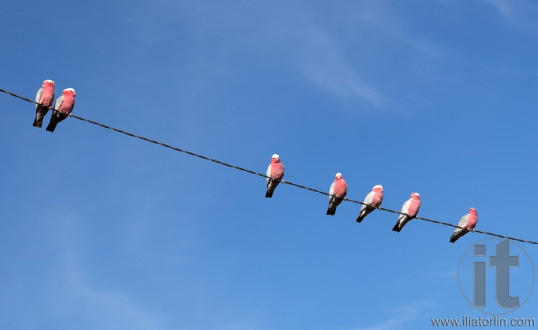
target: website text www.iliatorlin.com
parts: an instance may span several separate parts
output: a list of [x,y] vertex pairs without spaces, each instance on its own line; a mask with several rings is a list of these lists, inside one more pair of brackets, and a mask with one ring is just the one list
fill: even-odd
[[459,318],[432,318],[431,320],[432,326],[437,327],[535,327],[536,323],[536,318],[515,318],[511,319],[503,318],[497,316],[488,318],[482,317],[477,317],[466,316]]

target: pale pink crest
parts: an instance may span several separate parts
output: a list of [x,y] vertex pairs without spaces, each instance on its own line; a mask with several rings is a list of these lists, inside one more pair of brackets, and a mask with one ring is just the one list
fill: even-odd
[[66,95],[76,96],[76,94],[75,89],[71,88],[67,88],[63,90],[63,94]]
[[42,85],[43,87],[48,86],[54,88],[55,84],[54,81],[50,80],[44,80]]

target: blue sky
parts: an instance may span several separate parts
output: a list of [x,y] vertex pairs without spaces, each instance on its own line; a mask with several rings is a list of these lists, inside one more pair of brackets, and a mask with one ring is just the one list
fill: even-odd
[[[285,179],[327,191],[337,171],[348,181],[350,199],[362,199],[376,183],[385,187],[383,206],[397,210],[414,190],[422,195],[420,215],[454,223],[473,205],[479,211],[478,229],[535,240],[538,236],[535,215],[538,158],[535,152],[537,110],[538,5],[530,1],[339,1],[337,6],[326,1],[104,1],[20,1],[3,3],[0,24],[3,33],[0,72],[0,87],[32,98],[44,79],[54,79],[57,93],[70,86],[77,90],[76,114],[263,173],[273,153],[279,153],[286,168]],[[271,199],[264,199],[264,180],[70,119],[60,123],[53,134],[31,126],[34,114],[32,105],[2,94],[2,131],[0,251],[0,329],[428,329],[431,317],[485,316],[469,306],[457,287],[457,264],[469,246],[486,237],[475,233],[449,245],[450,228],[412,220],[399,234],[391,231],[396,215],[375,211],[360,224],[354,223],[360,207],[344,202],[333,217],[326,217],[327,197],[280,185]],[[538,299],[535,294],[509,317],[536,317]],[[532,260],[538,260],[538,249],[522,244]]]

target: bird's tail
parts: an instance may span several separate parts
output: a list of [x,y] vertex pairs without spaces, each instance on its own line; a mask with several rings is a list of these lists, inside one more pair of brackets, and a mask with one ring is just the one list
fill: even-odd
[[398,219],[398,220],[393,229],[393,231],[400,232],[407,223],[408,222],[414,218],[414,216],[410,216],[402,214],[401,213]]
[[53,116],[50,121],[46,129],[46,130],[50,132],[54,132],[55,129],[59,121]]
[[356,220],[359,223],[369,214],[375,210],[376,209],[372,206],[368,205],[362,207],[359,214],[359,215]]
[[456,233],[456,232],[452,235],[450,239],[450,243],[454,243],[455,242],[465,234],[467,232],[464,230],[462,230],[460,231]]
[[335,215],[335,213],[336,207],[334,207],[331,205],[330,205],[327,210],[326,214],[329,215]]
[[41,127],[43,119],[46,114],[48,110],[48,108],[43,106],[43,105],[40,104],[36,106],[36,116],[34,121],[33,124],[34,127]]
[[273,179],[269,179],[267,186],[267,188],[265,196],[267,198],[271,198],[276,187],[276,185],[274,185],[274,183]]
[[332,215],[332,211],[334,196],[331,196],[329,200],[329,204],[328,208],[326,212],[326,215]]

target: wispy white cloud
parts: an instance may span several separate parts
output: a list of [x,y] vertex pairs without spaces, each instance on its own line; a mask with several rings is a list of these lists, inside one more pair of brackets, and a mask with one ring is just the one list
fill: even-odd
[[[402,47],[423,57],[438,57],[447,52],[434,43],[418,36],[401,15],[383,1],[365,1],[350,3],[322,12],[328,8],[309,4],[296,0],[267,3],[256,1],[240,1],[229,3],[209,1],[173,3],[163,0],[154,4],[150,13],[144,6],[144,16],[152,17],[159,15],[154,25],[138,19],[140,9],[135,9],[129,24],[133,24],[129,31],[135,39],[147,39],[154,43],[155,36],[167,35],[171,25],[181,22],[177,27],[177,37],[195,42],[182,52],[192,55],[192,63],[187,67],[195,73],[192,82],[194,89],[214,88],[217,80],[227,79],[239,70],[235,66],[244,63],[238,60],[260,60],[296,73],[303,77],[306,84],[311,84],[327,95],[345,102],[358,100],[367,104],[369,109],[391,109],[396,102],[390,94],[390,90],[373,76],[369,76],[374,70],[367,68],[372,56],[372,45],[378,51],[391,47]],[[162,11],[181,12],[182,17],[162,15]],[[222,76],[208,68],[218,68]]]
[[[199,40],[196,45],[206,50],[210,48],[213,52],[200,54],[196,59],[196,65],[207,67],[207,62],[214,62],[209,66],[227,67],[236,57],[254,53],[262,57],[269,56],[288,69],[295,70],[305,78],[307,82],[312,83],[326,93],[335,97],[350,97],[357,98],[378,107],[386,106],[387,100],[380,88],[366,78],[364,74],[353,64],[344,48],[338,32],[330,31],[331,27],[316,19],[319,14],[312,6],[306,6],[302,1],[277,2],[271,3],[249,2],[224,3],[214,2],[177,4],[185,15],[185,20],[189,25],[189,30],[180,30],[190,39]],[[153,41],[154,35],[160,35],[159,30],[151,34],[146,33],[137,34],[137,30],[146,30],[144,26],[136,25],[132,33],[134,38],[146,38]],[[381,19],[381,14],[369,15],[357,17],[347,16],[348,20],[366,20]],[[198,73],[196,82],[199,86],[203,76]],[[235,70],[225,70],[231,73]]]
[[[263,21],[255,24],[257,32],[254,44],[265,52],[271,54],[277,54],[281,61],[304,76],[307,80],[328,94],[340,98],[357,98],[375,106],[379,108],[387,105],[388,101],[379,88],[365,78],[358,68],[351,63],[349,56],[343,48],[340,34],[333,31],[321,22],[316,20],[317,15],[316,11],[300,2],[296,1],[286,4],[286,13],[283,13],[278,5],[271,8],[262,8],[267,13],[258,17]],[[381,13],[372,14],[358,17],[348,16],[342,19],[353,20],[386,20]],[[368,6],[360,11],[370,12],[370,6]]]
[[56,313],[71,316],[79,320],[86,320],[99,329],[162,329],[156,317],[143,308],[141,305],[122,291],[101,289],[91,284],[89,280],[85,278],[82,271],[78,265],[75,255],[71,253],[66,255],[58,269],[52,289],[55,293],[49,298],[53,300],[50,305]]
[[[538,25],[535,18],[538,13],[538,6],[535,1],[525,0],[482,0],[483,4],[493,10],[497,13],[500,21],[511,28],[515,28],[517,32],[523,32],[536,36],[537,27]],[[504,71],[504,68],[500,69]],[[503,71],[501,74],[505,74]]]
[[[248,298],[236,297],[225,297],[221,290],[208,280],[192,279],[182,271],[186,265],[193,265],[191,258],[182,258],[181,250],[189,249],[190,244],[185,245],[183,238],[173,242],[164,248],[158,244],[152,244],[151,256],[147,259],[145,247],[140,245],[145,239],[140,231],[148,233],[143,227],[125,230],[116,243],[116,247],[128,246],[125,258],[130,259],[136,254],[140,262],[151,260],[149,267],[153,270],[143,274],[125,272],[123,284],[118,285],[117,278],[109,279],[107,271],[97,265],[87,261],[90,255],[81,224],[91,222],[82,220],[84,216],[74,211],[66,210],[67,216],[54,220],[55,230],[54,240],[58,243],[59,251],[55,266],[51,266],[50,276],[45,281],[43,296],[44,302],[52,319],[61,324],[69,324],[75,322],[82,325],[78,328],[115,329],[165,329],[187,327],[197,329],[265,329],[265,319],[263,313],[254,307]],[[169,302],[164,309],[154,300],[148,303],[147,284],[145,278],[161,277],[164,286],[172,286],[178,297],[171,298],[165,295],[165,300]],[[148,296],[153,298],[163,290],[157,289]],[[130,222],[141,222],[136,216],[128,217]],[[141,283],[146,283],[142,288],[138,287]],[[161,272],[167,268],[170,272]]]
[[514,10],[511,1],[505,0],[487,0],[486,3],[487,3],[495,8],[503,18],[507,20],[507,21],[514,22],[515,18],[514,17]]
[[371,83],[366,82],[356,68],[351,65],[345,53],[339,46],[336,40],[330,36],[328,32],[321,27],[311,22],[306,22],[301,28],[300,37],[291,43],[297,48],[295,54],[294,63],[303,75],[328,93],[338,96],[351,96],[359,98],[378,107],[386,105],[387,100],[378,89],[374,88]]

